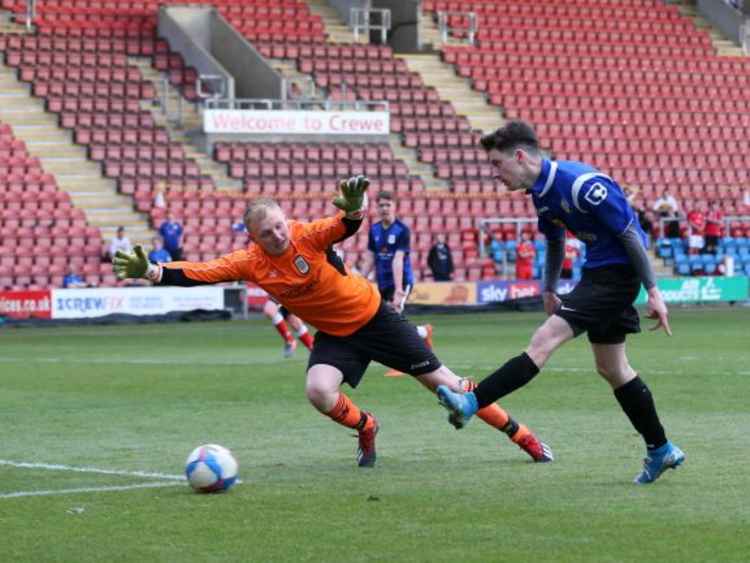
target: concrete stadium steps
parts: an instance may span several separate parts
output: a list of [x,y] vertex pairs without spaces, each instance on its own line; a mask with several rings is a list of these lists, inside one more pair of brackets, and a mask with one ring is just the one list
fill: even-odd
[[266,58],[270,65],[286,79],[292,81],[296,80],[302,82],[310,81],[315,90],[312,97],[325,97],[312,78],[312,76],[298,71],[296,61],[282,59]]
[[148,225],[146,217],[134,211],[131,198],[118,194],[116,182],[103,177],[100,165],[87,159],[86,148],[74,144],[70,132],[58,126],[57,116],[46,112],[42,101],[31,96],[29,86],[18,81],[13,69],[0,65],[0,120],[11,125],[15,136],[25,142],[30,155],[38,157],[44,170],[54,175],[61,190],[68,192],[74,205],[84,211],[89,224],[100,228],[105,241],[113,235],[117,225],[126,225],[132,241],[142,243],[151,240],[153,232]]
[[[168,121],[159,107],[147,102],[142,102],[142,109],[151,111],[157,124],[166,128],[172,141],[183,144],[186,158],[195,159],[202,173],[209,175],[214,179],[217,190],[228,191],[242,191],[244,183],[228,176],[226,166],[213,160],[212,156],[200,151],[193,146],[190,132],[202,129],[202,116],[196,105],[182,98],[182,123],[178,125]],[[139,68],[145,80],[151,81],[154,85],[160,101],[164,93],[164,83],[162,73],[152,67],[150,59],[139,57],[128,57],[128,62]],[[170,86],[167,90],[166,98],[169,112],[176,111],[181,95],[177,90]]]
[[[402,159],[406,164],[410,174],[420,176],[428,189],[448,190],[450,186],[449,182],[436,178],[434,167],[419,162],[416,150],[404,146],[401,137],[393,133],[389,137],[389,143],[396,159]],[[337,11],[328,5],[325,0],[307,0],[312,13],[321,15],[325,29],[328,34],[328,41],[332,43],[355,43],[354,34],[341,19]],[[368,39],[361,34],[359,43],[368,43]],[[297,66],[292,65],[295,71]]]
[[[334,43],[352,43],[356,42],[353,32],[344,21],[340,18],[338,13],[334,8],[330,6],[326,0],[306,0],[312,14],[321,16],[322,21],[328,37],[328,41]],[[370,39],[361,34],[359,43],[368,43]]]
[[466,41],[449,35],[444,42],[442,38],[437,24],[433,19],[432,14],[422,13],[419,20],[419,30],[420,36],[423,46],[427,44],[431,44],[435,50],[439,50],[441,46],[446,45],[454,46],[469,45]]
[[472,128],[487,131],[495,129],[503,125],[505,121],[502,115],[498,109],[488,104],[484,95],[472,89],[468,80],[456,75],[454,68],[443,62],[434,54],[397,54],[396,57],[405,60],[410,70],[419,73],[426,85],[434,87],[442,99],[450,101],[453,105],[458,115],[463,115],[467,117]]
[[731,40],[727,39],[724,35],[699,13],[694,0],[675,0],[671,3],[677,4],[682,15],[691,19],[697,28],[705,30],[709,32],[713,45],[716,49],[719,56],[745,56],[743,49]]
[[435,177],[435,170],[431,165],[423,163],[418,160],[418,155],[417,150],[403,146],[400,135],[392,134],[389,137],[389,143],[395,158],[402,160],[406,163],[410,174],[420,176],[425,184],[426,190],[448,190],[450,187],[450,182]]

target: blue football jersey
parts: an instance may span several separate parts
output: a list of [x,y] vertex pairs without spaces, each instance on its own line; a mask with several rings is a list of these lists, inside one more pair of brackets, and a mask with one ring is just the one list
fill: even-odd
[[403,286],[413,285],[414,281],[410,260],[410,229],[397,218],[387,229],[383,227],[382,222],[378,222],[371,225],[369,231],[368,249],[374,253],[377,285],[382,290],[395,287],[393,272],[393,261],[396,251],[400,250],[404,252]]
[[539,229],[549,239],[563,239],[565,227],[586,245],[586,260],[583,268],[594,268],[614,264],[631,263],[619,236],[631,225],[637,230],[645,247],[648,243],[647,238],[641,227],[620,186],[612,179],[590,166],[580,162],[543,160],[540,176],[530,191],[538,216]]

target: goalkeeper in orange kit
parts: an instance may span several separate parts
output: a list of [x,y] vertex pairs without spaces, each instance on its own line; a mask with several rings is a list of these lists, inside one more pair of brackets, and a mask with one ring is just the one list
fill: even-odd
[[[341,182],[339,196],[332,203],[342,211],[337,215],[307,223],[288,220],[279,205],[273,199],[259,198],[250,203],[244,216],[244,222],[255,244],[208,262],[174,262],[163,264],[151,264],[138,246],[132,253],[118,253],[113,262],[118,278],[146,278],[157,284],[187,286],[244,280],[257,284],[291,312],[318,329],[308,363],[305,394],[315,408],[341,425],[357,430],[359,439],[358,464],[362,467],[372,467],[376,460],[375,440],[379,427],[374,415],[359,408],[340,388],[344,381],[355,389],[372,360],[413,376],[423,385],[434,392],[439,384],[456,390],[473,388],[473,383],[463,380],[442,364],[419,335],[415,326],[389,304],[382,301],[380,295],[363,277],[348,270],[331,247],[357,232],[363,220],[369,181],[362,175]],[[537,462],[553,460],[551,451],[523,425],[516,422],[499,405],[491,404],[478,412],[478,416],[507,435]]]

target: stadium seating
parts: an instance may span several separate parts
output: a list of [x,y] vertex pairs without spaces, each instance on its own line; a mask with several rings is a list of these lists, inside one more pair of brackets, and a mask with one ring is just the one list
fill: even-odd
[[[628,184],[640,186],[648,205],[668,186],[682,185],[689,193],[686,199],[699,199],[708,191],[721,195],[725,212],[733,215],[744,210],[737,188],[747,185],[750,153],[746,132],[750,124],[750,104],[746,95],[750,80],[750,58],[717,56],[706,31],[698,28],[674,6],[653,0],[627,0],[613,5],[602,0],[550,1],[535,3],[520,3],[507,0],[454,2],[447,0],[425,0],[423,10],[434,15],[443,10],[471,11],[479,16],[475,47],[443,47],[443,60],[455,66],[456,73],[471,80],[474,88],[486,95],[489,102],[503,108],[508,117],[523,118],[534,123],[545,146],[559,158],[588,161]],[[449,164],[475,162],[473,153],[449,152]],[[452,170],[446,163],[440,173],[444,177],[467,170]],[[460,28],[461,16],[451,22]]]
[[[471,279],[491,272],[477,256],[478,217],[528,217],[534,213],[527,198],[499,191],[484,152],[476,149],[480,131],[472,131],[467,120],[395,56],[389,46],[329,43],[321,21],[302,0],[209,1],[267,57],[291,59],[335,99],[388,100],[394,132],[441,178],[450,182],[452,192],[424,198],[425,185],[382,145],[218,144],[214,156],[233,177],[244,181],[243,197],[213,192],[214,184],[153,119],[143,102],[153,98],[153,88],[128,61],[127,56],[146,56],[188,100],[197,100],[195,72],[164,42],[153,38],[159,4],[206,2],[111,0],[53,0],[39,5],[36,36],[0,36],[0,46],[8,63],[71,131],[107,175],[118,180],[121,192],[134,196],[137,208],[160,221],[165,211],[152,208],[154,190],[167,185],[168,209],[185,218],[187,256],[207,258],[244,239],[232,230],[248,196],[265,193],[279,198],[292,217],[305,217],[325,209],[335,179],[362,170],[373,178],[374,187],[397,190],[401,214],[414,226],[416,261],[421,267],[433,233],[446,232],[460,264],[459,277]],[[444,47],[442,57],[509,116],[526,118],[536,124],[544,144],[558,157],[590,161],[624,182],[639,186],[638,202],[649,203],[667,186],[678,184],[682,200],[721,197],[725,214],[743,211],[741,187],[747,183],[750,148],[745,133],[750,125],[746,92],[750,79],[747,60],[715,56],[708,35],[682,16],[676,8],[653,0],[624,0],[616,5],[600,0],[550,1],[520,4],[509,0],[424,0],[424,12],[472,10],[480,16],[476,47]],[[3,0],[2,5],[22,17],[26,8],[22,0]],[[364,249],[360,238],[346,244],[356,259]]]
[[10,125],[0,123],[0,289],[40,289],[52,286],[59,288],[70,264],[92,284],[115,283],[110,264],[104,269],[101,264],[102,238],[98,228],[89,226],[82,210],[74,207],[67,192],[59,190],[54,176],[43,170],[38,159],[29,155],[25,143],[15,137]]

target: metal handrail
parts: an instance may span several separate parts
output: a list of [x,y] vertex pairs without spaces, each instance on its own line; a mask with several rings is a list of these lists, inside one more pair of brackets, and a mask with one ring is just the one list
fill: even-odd
[[170,113],[169,98],[170,89],[172,88],[168,78],[163,77],[161,81],[162,86],[162,90],[159,102],[160,104],[162,113],[167,121],[181,128],[183,124],[183,100],[182,95],[178,92],[176,96],[176,105],[177,103],[176,113]]
[[[219,75],[207,75],[202,74],[198,76],[196,83],[196,92],[199,97],[207,100],[226,97],[227,92],[226,77]],[[216,92],[203,90],[203,84],[219,84],[220,89]]]
[[[729,236],[731,232],[731,223],[739,221],[744,222],[750,222],[750,215],[733,215],[723,217],[723,226],[724,236]],[[665,224],[674,222],[681,223],[687,222],[687,216],[680,214],[673,217],[659,217],[659,232],[662,237],[664,237],[665,229]],[[691,234],[692,230],[688,221],[688,234]]]
[[[477,21],[477,14],[474,12],[448,11],[438,11],[438,27],[442,43],[447,43],[451,32],[456,31],[467,32],[468,36],[467,39],[469,44],[474,45],[476,33],[478,28]],[[469,20],[469,29],[464,28],[452,27],[449,24],[449,18],[453,16],[467,17]]]
[[237,98],[232,99],[216,98],[210,98],[204,101],[205,109],[254,110],[315,110],[330,111],[334,109],[341,111],[349,110],[356,111],[389,111],[389,105],[387,101],[356,100],[352,101],[338,101],[325,98],[317,98],[293,100],[262,98],[253,99],[249,98],[245,99]]
[[36,16],[36,0],[27,0],[26,5],[26,19],[25,23],[27,31],[31,31],[33,22]]
[[[370,30],[380,31],[381,35],[381,44],[387,44],[387,33],[391,28],[391,13],[390,9],[384,8],[380,9],[368,8],[360,8],[352,7],[350,11],[350,20],[349,24],[352,28],[355,36],[355,41],[359,41],[359,33],[364,32],[369,36]],[[376,24],[371,23],[371,16],[375,14],[379,14],[381,18],[381,24]]]

